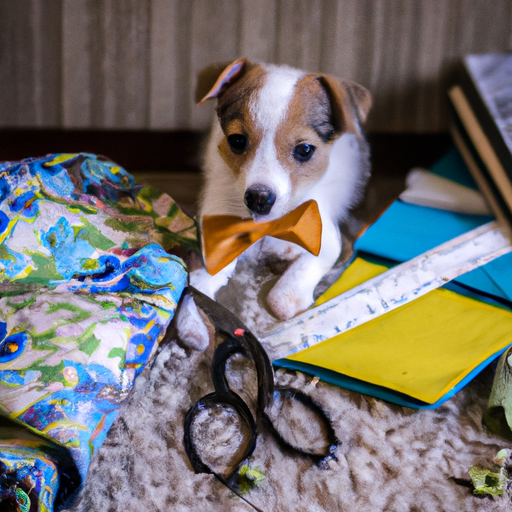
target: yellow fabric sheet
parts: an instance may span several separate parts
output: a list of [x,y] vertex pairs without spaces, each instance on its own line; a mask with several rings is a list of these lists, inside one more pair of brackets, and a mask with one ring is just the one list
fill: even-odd
[[[512,312],[467,297],[445,289],[437,289],[424,296],[369,322],[289,357],[288,359],[322,367],[345,375],[400,392],[428,403],[434,403],[449,391],[476,367],[512,342]],[[357,258],[340,279],[320,300],[327,300],[387,269]]]
[[314,306],[316,306],[326,302],[336,297],[362,283],[388,270],[388,267],[371,263],[360,257],[357,257],[347,268],[343,273],[341,277],[330,286],[317,300]]

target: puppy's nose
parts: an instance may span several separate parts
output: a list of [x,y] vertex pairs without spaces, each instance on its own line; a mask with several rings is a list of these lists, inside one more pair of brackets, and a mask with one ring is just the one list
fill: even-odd
[[272,190],[264,186],[254,186],[245,191],[244,199],[246,206],[253,212],[260,215],[267,215],[271,209],[276,200],[276,195]]

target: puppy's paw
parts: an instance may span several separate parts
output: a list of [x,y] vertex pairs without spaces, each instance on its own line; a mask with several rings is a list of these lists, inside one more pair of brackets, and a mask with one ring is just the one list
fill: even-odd
[[210,338],[208,329],[192,297],[188,295],[184,295],[180,304],[176,316],[176,325],[178,337],[184,345],[194,350],[203,351],[207,348]]
[[273,314],[282,321],[288,320],[308,308],[313,302],[313,298],[312,294],[300,289],[297,284],[285,282],[280,280],[269,293],[267,297],[267,302]]
[[215,299],[216,294],[219,289],[226,285],[228,281],[235,269],[237,260],[235,260],[215,275],[210,274],[203,268],[194,271],[190,273],[190,284],[197,289],[212,299]]
[[210,275],[205,269],[199,269],[190,273],[190,284],[197,289],[212,299],[215,299],[215,296],[219,288],[225,284],[223,281],[219,283],[219,279],[215,276]]

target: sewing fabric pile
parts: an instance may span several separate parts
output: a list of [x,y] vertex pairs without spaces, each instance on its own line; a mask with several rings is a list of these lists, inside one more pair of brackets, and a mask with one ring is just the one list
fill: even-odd
[[123,402],[164,336],[186,283],[187,271],[181,256],[196,248],[196,230],[193,220],[183,214],[170,197],[149,187],[138,186],[124,169],[104,158],[89,154],[60,154],[0,164],[0,501],[14,510],[54,511],[83,485],[93,455],[104,440]]

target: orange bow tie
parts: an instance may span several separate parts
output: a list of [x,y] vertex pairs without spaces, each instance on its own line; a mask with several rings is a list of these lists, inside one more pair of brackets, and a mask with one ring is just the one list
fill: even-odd
[[258,223],[252,220],[244,220],[239,217],[230,215],[218,215],[204,216],[202,220],[202,246],[206,269],[212,276],[234,260],[253,244],[265,236],[271,236],[297,244],[316,256],[320,253],[322,226],[318,206],[314,200],[304,203],[283,217],[272,221]]

